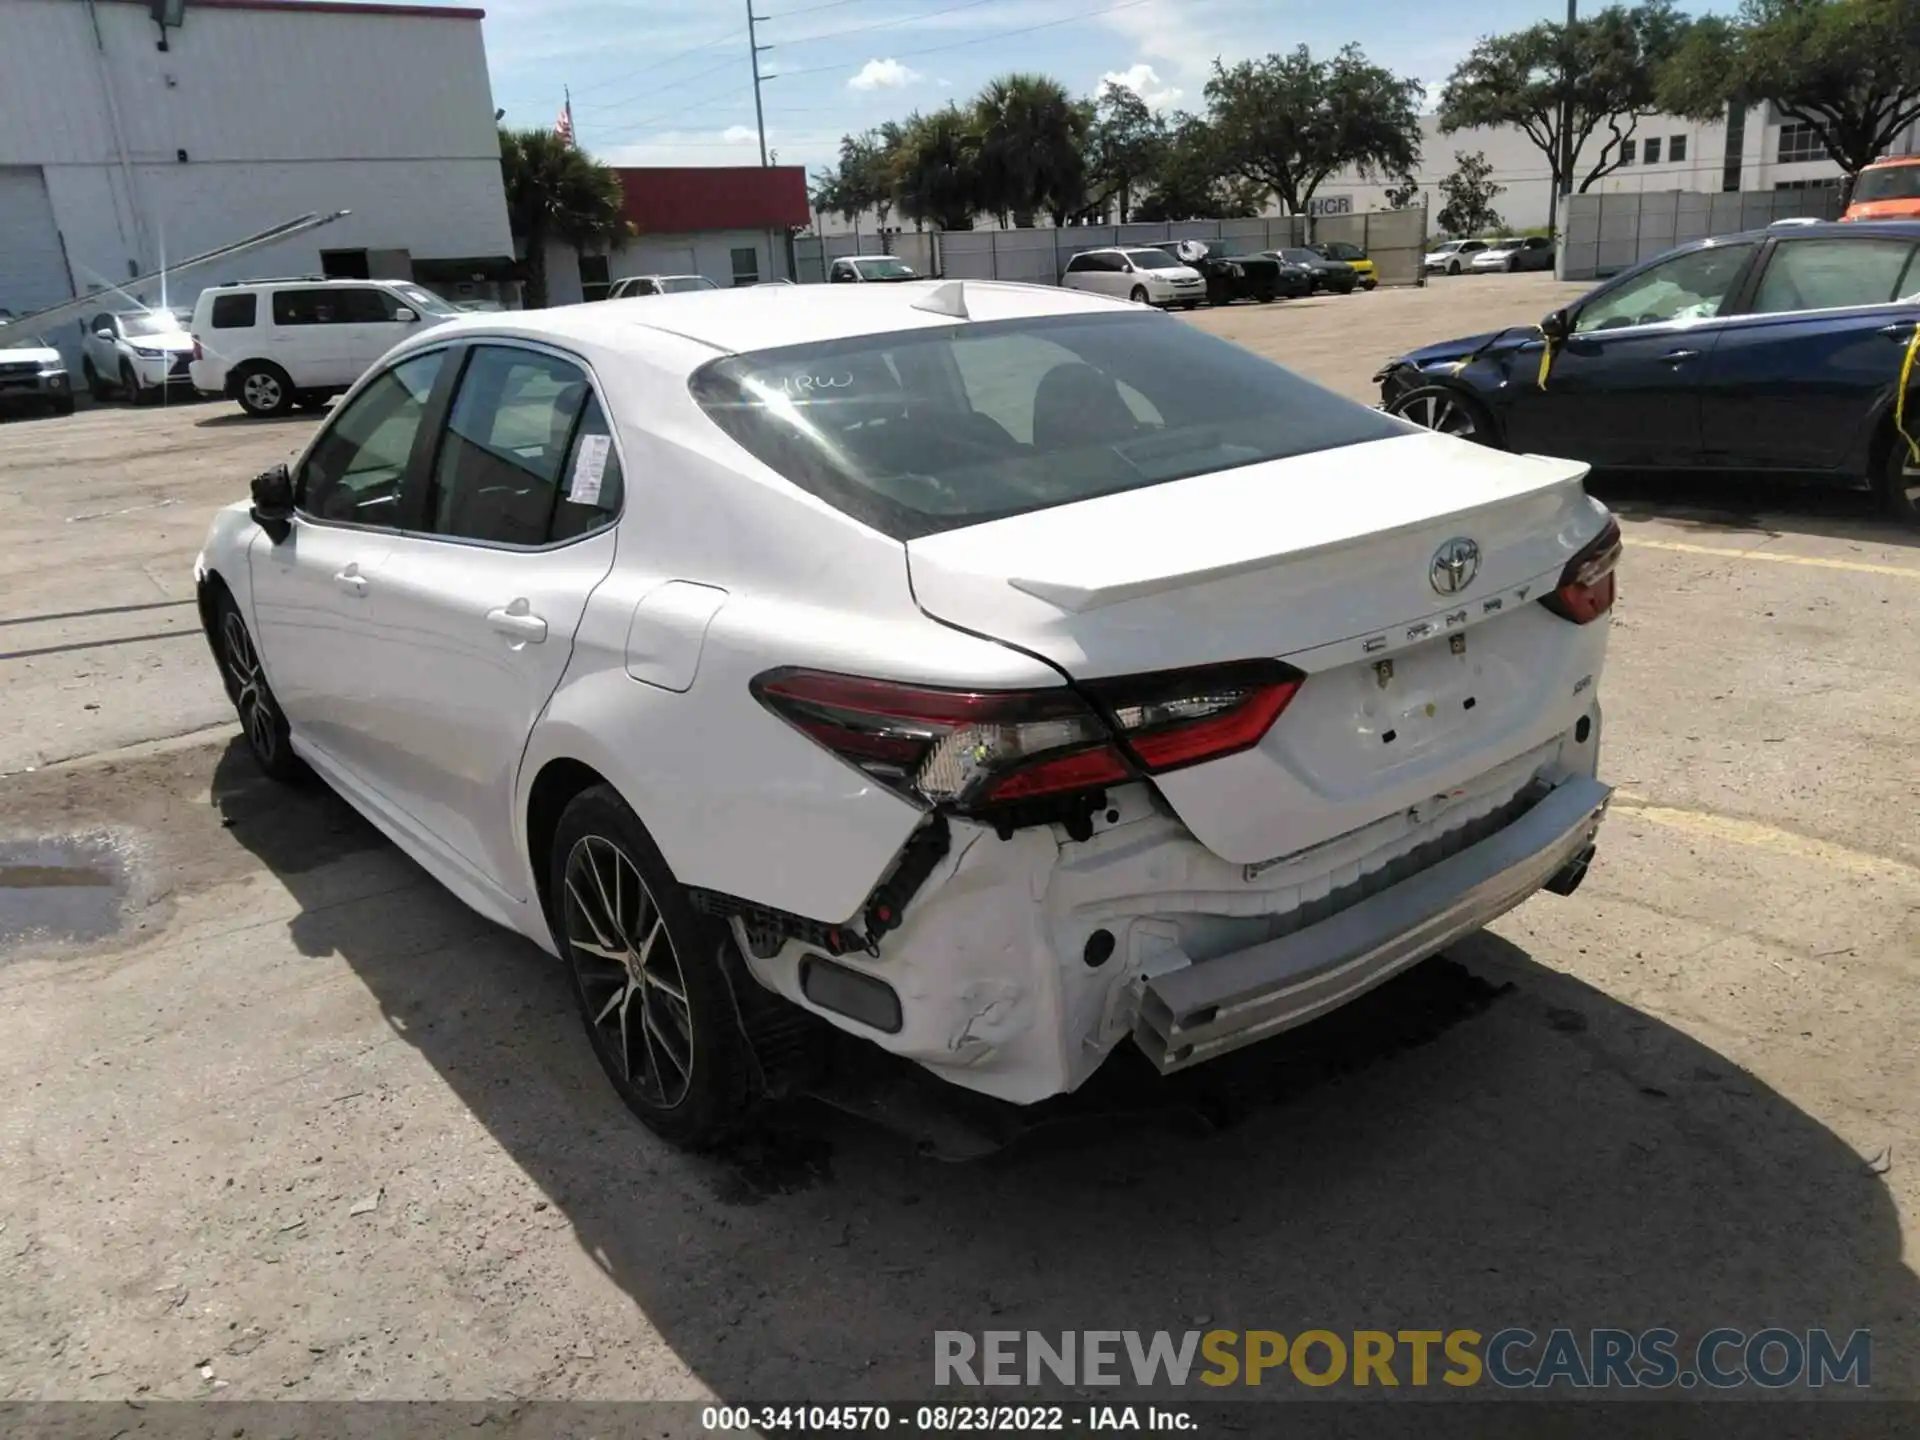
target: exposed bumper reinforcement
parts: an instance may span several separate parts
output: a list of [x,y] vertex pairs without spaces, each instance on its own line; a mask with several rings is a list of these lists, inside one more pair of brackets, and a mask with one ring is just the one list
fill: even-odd
[[1562,782],[1522,816],[1488,838],[1320,922],[1276,940],[1154,976],[1143,984],[1135,1041],[1163,1074],[1184,1069],[1317,1018],[1509,911],[1589,851],[1613,789],[1581,775]]

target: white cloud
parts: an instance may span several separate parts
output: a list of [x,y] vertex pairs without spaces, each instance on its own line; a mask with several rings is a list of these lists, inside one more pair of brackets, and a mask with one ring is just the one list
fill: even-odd
[[1140,61],[1123,71],[1104,73],[1101,78],[1100,91],[1108,84],[1114,84],[1135,92],[1151,109],[1162,110],[1170,107],[1178,101],[1184,93],[1180,88],[1164,84],[1152,65]]
[[1100,24],[1130,40],[1140,54],[1168,64],[1172,78],[1198,89],[1210,74],[1216,57],[1231,65],[1257,47],[1253,38],[1261,35],[1262,0],[1224,0],[1208,17],[1197,16],[1176,0],[1145,0],[1141,3],[1100,16]]
[[862,91],[872,91],[880,89],[899,89],[920,81],[923,76],[895,59],[887,58],[868,60],[847,82],[847,88]]
[[740,144],[755,141],[758,133],[755,128],[737,124],[727,127],[721,134],[722,141],[731,144]]

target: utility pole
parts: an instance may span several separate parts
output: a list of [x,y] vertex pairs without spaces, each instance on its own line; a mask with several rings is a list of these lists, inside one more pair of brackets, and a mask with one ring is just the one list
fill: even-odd
[[767,17],[757,17],[753,11],[753,0],[747,0],[747,15],[749,31],[749,44],[761,168],[766,168],[769,164],[761,93],[762,79],[759,64],[759,55],[773,47],[758,44],[756,26]]
[[1574,30],[1577,22],[1577,0],[1567,0],[1566,24],[1563,39],[1561,63],[1562,96],[1558,110],[1560,178],[1556,195],[1550,198],[1550,225],[1557,233],[1560,227],[1560,212],[1564,207],[1562,199],[1572,194],[1572,178],[1575,159],[1572,131],[1573,111],[1571,100]]

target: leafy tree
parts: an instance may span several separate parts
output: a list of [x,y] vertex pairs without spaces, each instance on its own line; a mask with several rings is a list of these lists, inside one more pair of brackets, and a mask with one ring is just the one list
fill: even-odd
[[945,230],[972,230],[974,217],[981,209],[980,141],[970,115],[951,104],[926,116],[915,111],[900,127],[894,162],[897,200],[901,213],[921,225],[932,223]]
[[1290,213],[1306,213],[1316,188],[1330,175],[1349,166],[1364,176],[1408,171],[1418,162],[1420,84],[1368,62],[1358,45],[1348,45],[1330,60],[1315,60],[1306,47],[1227,68],[1217,61],[1205,94],[1228,168],[1274,194]]
[[1660,77],[1659,99],[1663,108],[1699,119],[1721,115],[1727,106],[1770,102],[1787,118],[1812,126],[1828,153],[1851,177],[1883,151],[1920,113],[1920,7],[1911,0],[1748,0],[1735,22],[1712,16],[1696,23]]
[[1128,224],[1136,195],[1147,187],[1161,168],[1171,141],[1165,124],[1133,89],[1108,81],[1096,102],[1088,139],[1088,171],[1093,206],[1104,214],[1110,202],[1117,201],[1119,223]]
[[978,140],[982,207],[1004,219],[1010,215],[1016,224],[1030,225],[1036,212],[1050,210],[1057,225],[1083,205],[1087,182],[1086,145],[1089,118],[1085,108],[1073,100],[1057,80],[1040,74],[1012,73],[990,81],[973,103]]
[[[1571,187],[1582,193],[1624,163],[1624,142],[1634,135],[1639,118],[1660,108],[1657,91],[1664,63],[1677,51],[1689,23],[1666,0],[1651,0],[1630,10],[1616,4],[1569,27],[1563,23],[1540,23],[1518,32],[1482,38],[1454,70],[1443,91],[1439,112],[1443,134],[1480,126],[1517,126],[1546,158],[1552,180],[1550,219],[1562,191]],[[1608,128],[1605,143],[1581,175],[1584,148],[1603,124]],[[1570,140],[1574,174],[1568,175],[1563,147]]]
[[546,129],[512,130],[502,127],[499,134],[504,190],[512,234],[524,244],[526,255],[526,300],[529,308],[544,308],[548,302],[546,245],[555,238],[581,249],[604,244],[620,246],[631,232],[623,213],[623,196],[618,174]]
[[833,169],[816,174],[812,196],[815,206],[857,225],[858,217],[872,209],[883,226],[894,203],[895,179],[893,171],[894,160],[886,137],[879,131],[870,131],[858,136],[842,136],[839,161]]
[[1393,209],[1403,209],[1411,207],[1421,194],[1423,187],[1409,173],[1401,173],[1394,182],[1386,188],[1386,198],[1388,206]]
[[1203,119],[1183,112],[1172,117],[1167,141],[1150,191],[1134,210],[1132,219],[1145,222],[1251,217],[1260,214],[1267,187],[1228,172],[1218,132]]
[[1455,152],[1456,170],[1441,180],[1438,186],[1445,202],[1437,217],[1439,227],[1450,235],[1469,235],[1501,228],[1503,221],[1491,202],[1507,188],[1490,180],[1492,167],[1484,152]]

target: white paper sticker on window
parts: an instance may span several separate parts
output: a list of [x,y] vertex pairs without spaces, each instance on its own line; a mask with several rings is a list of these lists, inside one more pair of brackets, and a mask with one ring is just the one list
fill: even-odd
[[611,439],[609,435],[586,435],[581,437],[581,443],[576,459],[568,498],[572,503],[591,506],[599,505],[604,476],[610,452]]

